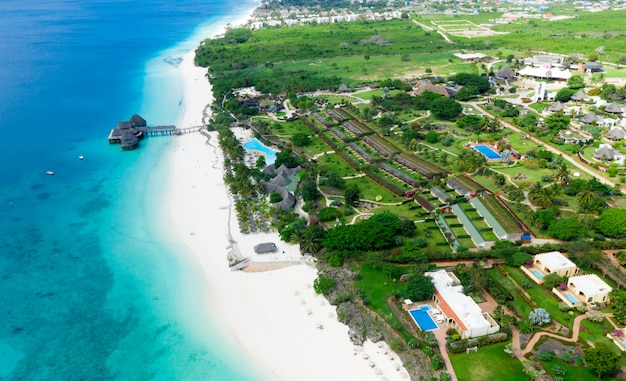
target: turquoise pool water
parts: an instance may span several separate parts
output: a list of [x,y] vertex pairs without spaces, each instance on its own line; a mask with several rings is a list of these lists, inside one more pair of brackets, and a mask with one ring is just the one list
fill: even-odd
[[573,304],[577,304],[577,300],[571,295],[569,294],[565,294],[565,295],[569,301]]
[[501,159],[501,157],[498,153],[488,146],[486,145],[476,145],[472,147],[489,159]]
[[258,140],[256,138],[252,138],[242,146],[246,149],[251,150],[258,151],[264,154],[265,156],[266,165],[270,165],[275,163],[277,151],[274,150],[266,146]]
[[431,317],[428,312],[429,307],[428,305],[428,309],[423,309],[422,308],[414,310],[408,311],[411,315],[415,322],[421,330],[425,331],[429,331],[438,329],[438,327],[434,320]]
[[537,270],[532,270],[533,274],[539,279],[543,279],[544,276]]

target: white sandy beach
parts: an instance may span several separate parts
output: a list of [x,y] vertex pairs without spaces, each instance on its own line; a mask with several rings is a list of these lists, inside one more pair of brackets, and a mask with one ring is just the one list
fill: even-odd
[[[251,365],[257,369],[259,374],[270,380],[408,380],[409,376],[401,365],[401,360],[383,343],[366,343],[363,348],[354,346],[348,338],[348,327],[337,320],[335,308],[323,297],[315,294],[312,285],[316,275],[316,268],[301,260],[298,247],[281,242],[277,233],[258,235],[243,235],[238,232],[236,217],[222,179],[222,155],[214,147],[217,143],[216,133],[211,133],[210,145],[206,145],[207,137],[199,133],[177,136],[173,144],[170,165],[169,217],[172,225],[188,250],[182,254],[201,275],[204,300],[186,302],[203,303],[227,344],[235,350],[246,354]],[[205,77],[206,69],[194,67],[192,50],[179,66],[184,78],[184,112],[177,124],[181,128],[203,124],[203,111],[212,100],[210,85]],[[228,266],[227,255],[229,245],[227,227],[229,208],[231,215],[231,231],[242,255],[253,256],[253,245],[263,242],[273,242],[279,246],[279,253],[265,260],[288,259],[303,262],[280,269],[255,273],[231,272]]]

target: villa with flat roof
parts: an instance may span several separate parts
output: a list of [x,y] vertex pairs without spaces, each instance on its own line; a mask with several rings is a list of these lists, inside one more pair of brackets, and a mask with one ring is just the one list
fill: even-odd
[[595,274],[587,274],[570,277],[566,287],[553,288],[553,293],[569,306],[572,307],[581,304],[609,303],[609,294],[612,290],[612,288]]
[[560,276],[565,277],[572,276],[579,273],[580,271],[576,265],[570,260],[559,252],[554,251],[535,255],[532,266],[528,267],[525,265],[521,266],[521,270],[536,283],[539,284],[543,283],[543,278],[547,275],[555,273]]
[[425,275],[431,277],[436,289],[433,299],[444,316],[444,320],[448,327],[454,327],[460,334],[463,339],[478,337],[498,332],[500,327],[487,312],[483,312],[473,299],[463,293],[463,287],[454,273],[443,270],[432,272],[426,272]]

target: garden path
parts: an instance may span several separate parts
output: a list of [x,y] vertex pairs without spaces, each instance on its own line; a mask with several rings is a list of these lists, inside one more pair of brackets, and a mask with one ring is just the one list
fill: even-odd
[[[529,341],[525,348],[520,354],[522,358],[532,351],[537,342],[544,336],[552,337],[562,341],[571,342],[577,342],[579,334],[581,321],[587,318],[587,314],[583,314],[576,317],[573,324],[573,332],[572,337],[568,338],[563,336],[548,332],[540,332],[534,335]],[[611,313],[604,313],[605,318],[609,318],[614,315]],[[612,325],[614,323],[609,319]],[[519,330],[518,332],[518,341],[519,339]]]

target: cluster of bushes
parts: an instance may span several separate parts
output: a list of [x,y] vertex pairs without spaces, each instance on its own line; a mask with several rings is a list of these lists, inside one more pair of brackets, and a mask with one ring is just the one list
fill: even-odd
[[466,351],[466,348],[477,346],[481,347],[484,346],[491,345],[503,342],[509,340],[509,334],[504,332],[501,332],[489,335],[460,341],[452,342],[447,343],[448,350],[452,353],[458,354]]

